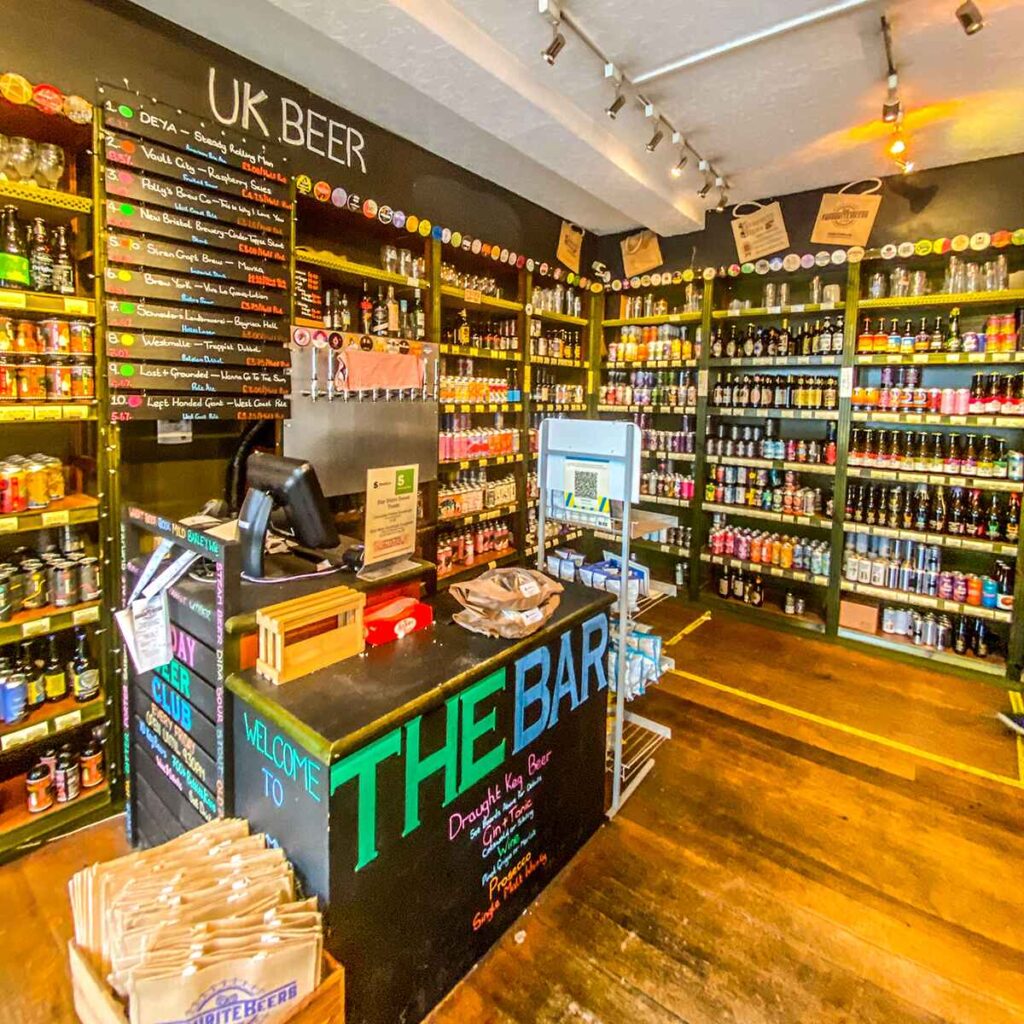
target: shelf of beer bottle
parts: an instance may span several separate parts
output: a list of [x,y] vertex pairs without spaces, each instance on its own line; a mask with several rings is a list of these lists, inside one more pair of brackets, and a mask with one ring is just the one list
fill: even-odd
[[913,541],[953,549],[990,553],[1000,555],[1016,556],[1018,546],[1017,541],[992,540],[933,532],[894,528],[878,525],[868,525],[851,521],[843,522],[843,531],[849,533],[863,533],[875,536],[883,536],[895,539]]
[[534,365],[551,366],[581,370],[589,368],[587,363],[582,361],[559,357],[544,356],[533,354],[529,355],[529,364]]
[[454,460],[439,460],[438,465],[445,469],[459,469],[482,468],[489,466],[496,466],[521,462],[524,458],[522,453],[509,454]]
[[54,802],[48,809],[34,813],[28,811],[26,796],[26,775],[17,774],[0,783],[0,852],[11,850],[67,830],[72,823],[97,814],[113,800],[107,780],[95,787],[81,790],[76,798],[68,802]]
[[676,414],[693,414],[697,411],[695,406],[679,405],[675,406],[667,405],[637,405],[599,404],[596,409],[600,412],[629,413]]
[[840,626],[837,634],[841,638],[932,661],[936,663],[953,666],[975,672],[998,676],[1006,676],[1006,661],[994,655],[983,658],[975,656],[959,655],[951,651],[943,651],[914,644],[910,638],[880,633],[868,633]]
[[99,504],[98,498],[81,494],[70,494],[63,499],[52,502],[44,509],[35,509],[19,513],[13,513],[0,516],[0,535],[35,531],[59,526],[95,522],[98,516]]
[[998,365],[1024,362],[1024,351],[1016,352],[966,352],[890,353],[858,353],[855,358],[857,365],[902,365],[923,364],[927,365],[990,364]]
[[668,359],[648,359],[644,360],[633,360],[629,361],[621,360],[606,363],[602,365],[602,370],[608,370],[619,371],[635,369],[674,369],[693,368],[697,366],[697,359],[676,360]]
[[98,621],[100,616],[100,601],[91,601],[67,608],[59,608],[51,606],[15,613],[8,621],[0,623],[0,646],[54,633]]
[[531,401],[531,410],[535,412],[585,412],[587,408],[586,402],[576,403],[543,402]]
[[700,323],[703,317],[701,311],[681,312],[639,317],[606,319],[602,321],[602,326],[606,328],[629,326],[655,326],[667,324]]
[[667,451],[650,449],[644,449],[641,453],[642,457],[652,459],[678,461],[694,461],[696,457],[694,453],[684,453]]
[[71,694],[55,702],[47,702],[32,710],[20,721],[0,725],[0,754],[58,735],[105,716],[105,704],[102,694],[81,704]]
[[710,589],[705,589],[701,591],[701,600],[713,607],[718,607],[737,615],[755,621],[766,617],[784,623],[790,627],[816,633],[825,633],[825,620],[817,612],[807,611],[801,614],[787,614],[782,606],[773,598],[766,595],[762,605],[756,606],[734,598],[724,598]]
[[468,564],[458,566],[445,574],[438,574],[437,581],[439,590],[447,589],[455,579],[475,570],[485,571],[509,564],[520,557],[518,551],[513,549],[498,553],[488,552],[478,557]]
[[705,462],[709,464],[723,464],[801,472],[820,475],[835,475],[837,466],[821,463],[815,463],[757,458],[749,458],[719,455],[706,455]]
[[11,181],[0,181],[0,199],[7,201],[20,201],[57,210],[64,210],[76,213],[91,213],[93,206],[91,197],[54,189],[43,188],[31,182]]
[[497,361],[516,362],[521,362],[523,358],[521,351],[480,348],[447,343],[442,343],[438,347],[440,353],[444,355],[452,355]]
[[776,367],[829,366],[840,365],[842,358],[840,354],[819,354],[811,355],[774,356],[714,358],[709,360],[709,367],[770,366]]
[[446,402],[441,405],[441,411],[445,413],[473,413],[504,412],[509,413],[522,411],[522,403],[482,402]]
[[1012,416],[993,414],[947,415],[934,413],[876,411],[855,409],[851,414],[852,421],[858,422],[966,426],[1015,428],[1024,430],[1024,416]]
[[701,561],[708,563],[747,570],[769,577],[781,578],[826,588],[829,584],[829,577],[825,575],[815,574],[808,571],[789,568],[741,559],[730,556],[717,555],[705,550],[701,552],[700,557]]
[[840,311],[844,308],[843,303],[826,302],[822,303],[791,304],[782,306],[760,307],[719,310],[713,310],[712,319],[728,319],[759,318],[795,314]]
[[840,583],[841,590],[896,603],[900,603],[1000,622],[1009,623],[1012,618],[1012,612],[993,608],[988,608],[936,597],[907,592],[843,579]]
[[706,512],[727,514],[734,516],[768,520],[823,529],[831,529],[833,523],[832,519],[810,514],[792,514],[743,505],[738,505],[710,502],[703,502],[702,509]]
[[97,419],[97,406],[95,402],[87,403],[66,403],[55,402],[33,403],[16,402],[18,403],[0,404],[0,423],[57,422],[77,422]]
[[491,521],[514,513],[518,508],[518,502],[512,502],[498,507],[450,517],[439,517],[437,523],[438,527],[453,525],[461,525],[466,526],[478,523]]
[[1014,481],[1001,478],[966,476],[928,472],[900,470],[878,469],[850,466],[847,471],[847,476],[851,478],[924,484],[930,484],[1005,492],[1017,492],[1024,491],[1024,481]]
[[90,318],[95,317],[95,301],[91,298],[60,295],[48,293],[6,288],[0,288],[0,309],[51,315],[80,316]]
[[775,408],[760,408],[709,406],[708,411],[710,415],[746,418],[771,418],[821,420],[836,420],[840,417],[838,410],[813,409]]
[[1024,289],[1005,289],[997,291],[954,293],[937,293],[928,295],[901,297],[861,298],[858,303],[859,309],[903,309],[986,304],[1003,306],[1024,301]]

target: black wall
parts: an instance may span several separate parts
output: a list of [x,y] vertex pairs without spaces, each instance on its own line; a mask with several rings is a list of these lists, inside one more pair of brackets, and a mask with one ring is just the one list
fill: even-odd
[[[1013,230],[1024,225],[1024,154],[1020,154],[884,178],[881,205],[869,242],[872,246],[980,231]],[[660,239],[664,266],[670,269],[728,265],[738,261],[731,228],[732,212],[729,208],[724,213],[708,212],[705,230]],[[835,246],[820,246],[809,241],[822,194],[841,188],[842,182],[835,186],[777,197],[781,203],[792,251],[801,254]],[[599,238],[598,255],[615,278],[623,277],[620,242],[624,235]]]

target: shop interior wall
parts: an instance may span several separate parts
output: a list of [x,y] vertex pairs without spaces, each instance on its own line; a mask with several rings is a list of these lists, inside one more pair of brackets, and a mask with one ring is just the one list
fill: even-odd
[[[1024,224],[1024,153],[915,172],[908,176],[896,175],[882,179],[882,200],[869,245],[945,237],[978,231],[1013,230]],[[730,265],[738,260],[731,226],[732,208],[721,214],[709,210],[704,230],[659,239],[665,269]],[[801,253],[815,250],[810,238],[823,192],[834,192],[846,182],[820,189],[765,198],[762,202],[780,200],[790,242],[789,251]],[[628,233],[600,238],[597,257],[617,279],[623,276],[620,242]]]

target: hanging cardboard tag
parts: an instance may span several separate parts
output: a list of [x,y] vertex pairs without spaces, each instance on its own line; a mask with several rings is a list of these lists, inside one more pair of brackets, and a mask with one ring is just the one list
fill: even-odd
[[152,596],[135,600],[126,608],[115,613],[115,620],[121,632],[136,672],[143,673],[169,663],[173,658],[168,601],[166,591],[162,590]]
[[583,239],[585,233],[584,229],[573,223],[563,220],[557,250],[557,259],[575,273],[579,273],[581,252]]
[[861,183],[857,182],[845,186],[836,193],[823,193],[811,238],[813,243],[849,246],[866,246],[882,199],[879,191],[881,184],[880,179],[866,179],[874,184],[871,191],[862,193],[849,192],[845,190]]
[[640,275],[662,265],[663,261],[657,236],[651,230],[643,230],[622,240],[620,244],[625,278],[630,278]]
[[[739,263],[750,262],[789,247],[789,241],[780,203],[775,202],[766,205],[748,204],[757,206],[753,213],[736,215],[732,221],[732,227]],[[734,209],[740,209],[741,204]]]

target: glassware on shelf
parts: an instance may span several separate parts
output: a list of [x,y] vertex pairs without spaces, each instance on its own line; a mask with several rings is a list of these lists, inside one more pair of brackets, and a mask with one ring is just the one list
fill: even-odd
[[13,137],[10,141],[10,146],[5,167],[8,177],[13,176],[13,180],[30,180],[35,172],[38,160],[38,149],[36,143],[26,137]]
[[38,184],[45,188],[55,189],[62,177],[65,169],[65,155],[62,147],[49,143],[43,143],[38,146],[38,160],[35,170],[35,177]]

